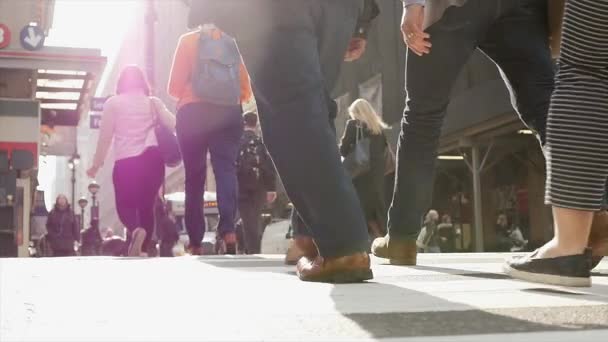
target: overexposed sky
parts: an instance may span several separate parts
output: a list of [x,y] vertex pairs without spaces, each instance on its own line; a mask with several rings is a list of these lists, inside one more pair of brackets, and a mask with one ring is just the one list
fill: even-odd
[[[122,42],[129,28],[135,24],[137,17],[142,15],[144,0],[56,0],[53,22],[52,27],[44,45],[83,48],[96,48],[101,49],[103,55],[109,59],[106,71],[111,70]],[[101,83],[98,89],[103,89],[104,82],[107,77],[102,77]]]

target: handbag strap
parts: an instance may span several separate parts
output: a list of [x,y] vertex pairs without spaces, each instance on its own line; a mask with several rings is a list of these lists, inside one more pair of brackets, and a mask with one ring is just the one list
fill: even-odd
[[148,97],[148,98],[150,102],[150,111],[153,116],[154,120],[153,121],[153,126],[157,126],[160,124],[161,124],[159,112],[157,107],[152,98],[153,97]]
[[356,132],[355,143],[358,143],[362,138],[363,140],[363,129],[360,123],[358,122],[357,121]]

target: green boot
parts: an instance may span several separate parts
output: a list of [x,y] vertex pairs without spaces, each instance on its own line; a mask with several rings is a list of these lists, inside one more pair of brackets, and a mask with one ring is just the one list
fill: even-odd
[[391,240],[389,234],[384,237],[381,237],[374,240],[371,249],[372,253],[377,257],[388,259],[391,265],[404,265],[415,266],[417,257],[417,246],[415,240]]

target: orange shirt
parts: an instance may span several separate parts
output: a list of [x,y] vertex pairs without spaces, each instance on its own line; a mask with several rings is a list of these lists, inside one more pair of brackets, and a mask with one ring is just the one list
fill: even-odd
[[[171,70],[168,86],[168,94],[179,100],[178,107],[179,108],[186,104],[201,101],[194,93],[192,86],[192,75],[198,51],[200,31],[192,31],[181,36],[175,53]],[[244,63],[241,60],[240,71],[241,97],[241,103],[249,101],[253,94],[251,87],[249,75]],[[214,30],[211,35],[215,39],[219,39],[221,32],[218,30]]]

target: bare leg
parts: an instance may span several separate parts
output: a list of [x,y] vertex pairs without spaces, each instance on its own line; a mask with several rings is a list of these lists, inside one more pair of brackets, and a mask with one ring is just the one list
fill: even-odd
[[555,235],[553,239],[539,249],[538,258],[552,258],[570,255],[582,254],[587,246],[589,236],[594,213],[590,211],[585,211],[553,207],[553,212],[555,223],[554,227]]

